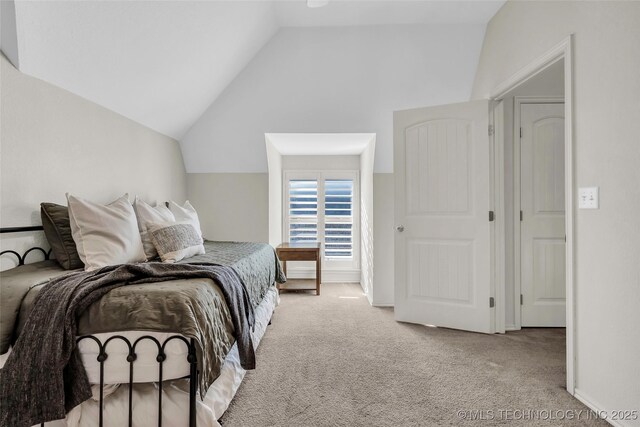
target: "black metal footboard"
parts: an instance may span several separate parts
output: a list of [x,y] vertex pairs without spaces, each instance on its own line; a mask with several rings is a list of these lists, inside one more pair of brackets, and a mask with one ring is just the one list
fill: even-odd
[[99,400],[99,426],[103,427],[104,413],[104,391],[105,379],[104,364],[108,357],[107,346],[113,341],[119,340],[125,343],[128,349],[127,362],[129,362],[128,403],[128,426],[133,427],[133,392],[135,363],[137,359],[136,348],[139,343],[146,340],[151,341],[156,344],[157,352],[156,360],[158,364],[158,427],[162,427],[163,365],[167,357],[165,350],[168,343],[174,340],[182,341],[188,348],[187,361],[190,365],[190,374],[184,378],[189,378],[189,403],[188,426],[196,427],[196,399],[198,379],[196,347],[194,338],[188,339],[180,335],[174,335],[161,342],[153,336],[146,335],[138,338],[132,343],[128,338],[120,335],[111,336],[104,343],[92,335],[86,335],[77,338],[77,344],[84,340],[92,340],[97,344],[99,352],[97,359],[100,365]]

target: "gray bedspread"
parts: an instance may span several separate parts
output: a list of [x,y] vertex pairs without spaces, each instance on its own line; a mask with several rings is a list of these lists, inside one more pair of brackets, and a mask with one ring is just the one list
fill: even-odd
[[277,282],[283,284],[286,280],[275,254],[275,250],[269,244],[242,242],[219,242],[205,241],[206,254],[197,256],[182,261],[180,263],[209,262],[232,267],[236,270],[246,285],[253,305],[256,306],[261,302],[269,288]]
[[[157,307],[145,298],[144,294],[164,295],[175,291],[175,287],[166,288],[162,283],[148,284],[115,289],[91,306],[79,320],[79,335],[130,330],[163,330],[156,317],[157,309],[165,310],[169,307]],[[179,263],[211,263],[232,267],[240,276],[247,288],[252,305],[256,307],[262,300],[268,289],[276,283],[284,283],[286,280],[272,247],[266,244],[246,242],[223,242],[205,241],[205,254],[183,260]],[[0,273],[1,316],[0,321],[0,354],[4,354],[23,328],[36,296],[48,279],[70,273],[58,266],[55,261],[45,261],[27,265]],[[215,335],[221,338],[221,347],[214,351],[221,354],[218,361],[220,365],[234,342],[227,309],[218,291],[217,295],[211,303],[217,306],[221,322],[217,322]],[[180,281],[182,286],[199,287],[212,284],[205,280],[189,279]],[[134,307],[131,307],[130,300],[135,300]],[[168,332],[180,332],[174,330]]]

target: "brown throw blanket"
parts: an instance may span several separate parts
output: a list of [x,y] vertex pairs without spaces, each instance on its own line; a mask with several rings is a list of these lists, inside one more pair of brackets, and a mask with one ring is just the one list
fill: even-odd
[[254,313],[245,285],[233,268],[212,264],[167,264],[153,262],[141,264],[130,264],[106,267],[92,272],[82,272],[53,279],[40,291],[24,328],[0,374],[0,426],[28,426],[63,418],[69,410],[91,397],[91,388],[76,345],[77,322],[78,316],[94,302],[113,289],[126,285],[192,278],[210,278],[219,286],[229,307],[242,367],[246,369],[255,369],[255,356],[251,333],[254,321]]

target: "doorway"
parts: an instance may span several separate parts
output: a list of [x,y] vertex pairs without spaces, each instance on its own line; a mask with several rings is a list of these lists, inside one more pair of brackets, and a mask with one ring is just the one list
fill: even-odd
[[565,120],[564,60],[560,59],[539,72],[524,83],[504,93],[500,99],[503,106],[501,135],[496,131],[496,151],[503,153],[502,158],[496,159],[497,171],[503,172],[496,175],[496,198],[503,204],[497,207],[498,219],[496,228],[497,248],[504,248],[504,254],[497,255],[496,260],[503,259],[504,265],[496,264],[498,284],[502,281],[503,287],[497,286],[497,294],[504,297],[503,324],[497,320],[496,331],[518,330],[524,326],[566,326],[566,278],[565,213],[568,190],[566,189]]
[[[546,184],[563,182],[561,189],[550,192],[564,201],[564,213],[558,207],[559,202],[554,199],[555,209],[551,209],[542,216],[556,216],[564,219],[564,237],[558,229],[550,236],[541,236],[538,241],[539,259],[547,252],[559,268],[554,268],[547,281],[554,284],[545,303],[562,307],[559,283],[563,282],[560,277],[564,272],[564,325],[566,329],[566,389],[571,395],[575,393],[575,370],[574,231],[574,200],[575,182],[573,168],[573,148],[572,37],[570,36],[495,88],[490,98],[504,107],[504,135],[496,139],[496,158],[513,159],[510,164],[506,160],[503,167],[496,168],[496,176],[503,179],[496,182],[496,192],[515,199],[510,203],[506,201],[496,208],[498,212],[498,221],[503,227],[496,226],[496,248],[504,248],[505,265],[496,270],[496,292],[503,290],[505,297],[505,315],[501,318],[496,317],[496,331],[520,329],[524,325],[557,326],[562,326],[561,314],[546,314],[555,319],[545,325],[523,313],[525,295],[521,293],[522,268],[517,261],[522,259],[521,244],[517,239],[523,237],[520,231],[520,195],[515,191],[520,188],[520,171],[514,171],[513,166],[520,165],[520,153],[514,152],[519,146],[512,141],[520,142],[520,124],[508,127],[509,114],[512,121],[516,121],[516,104],[520,107],[526,103],[560,104],[564,122],[560,123],[560,115],[556,115],[555,130],[560,125],[563,131],[563,162],[562,179],[549,180]],[[532,232],[530,236],[529,263],[535,267],[532,257],[534,247]],[[530,304],[537,298],[530,295]],[[556,160],[560,157],[556,150]],[[513,311],[508,308],[512,303]],[[532,273],[529,266],[529,278]]]

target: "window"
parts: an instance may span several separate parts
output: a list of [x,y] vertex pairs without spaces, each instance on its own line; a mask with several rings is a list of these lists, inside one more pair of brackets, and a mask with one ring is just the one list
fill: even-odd
[[284,183],[285,187],[285,238],[290,242],[306,242],[319,241],[323,243],[322,248],[325,268],[346,269],[355,269],[359,268],[358,207],[358,176],[356,171],[286,171]]

